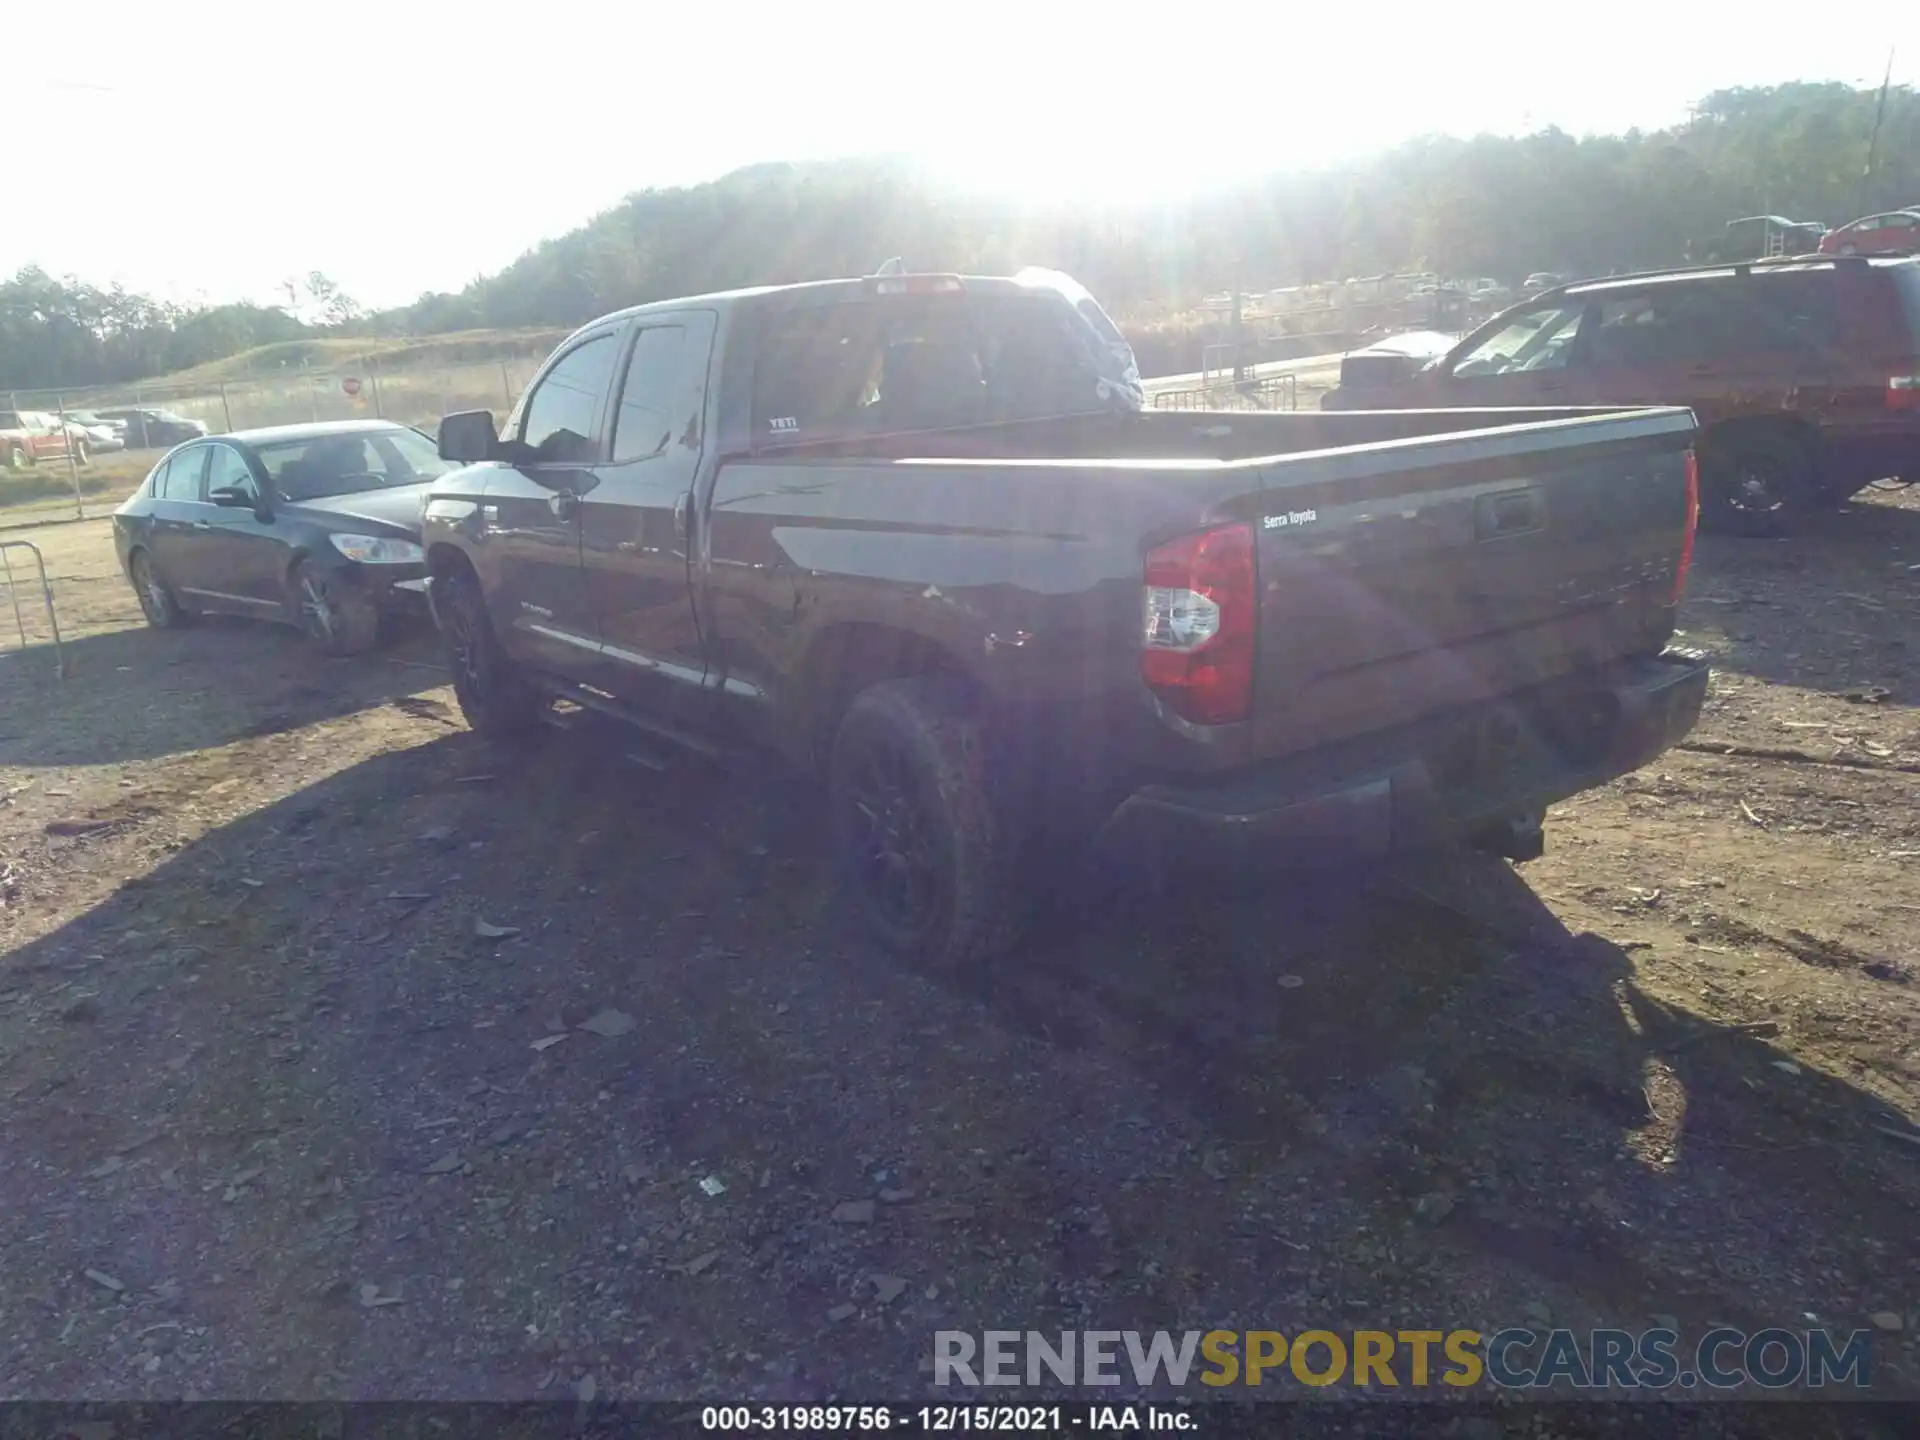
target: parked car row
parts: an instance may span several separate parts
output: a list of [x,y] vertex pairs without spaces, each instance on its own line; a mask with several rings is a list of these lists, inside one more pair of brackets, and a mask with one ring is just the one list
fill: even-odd
[[1206,867],[1370,856],[1460,837],[1520,861],[1539,853],[1546,806],[1648,763],[1694,726],[1708,678],[1700,657],[1669,649],[1697,516],[1692,415],[1682,407],[1636,403],[1611,411],[1185,414],[1148,408],[1130,346],[1093,298],[1063,275],[1000,278],[896,273],[661,302],[601,317],[559,345],[499,428],[484,410],[445,417],[436,443],[392,423],[289,427],[194,439],[172,451],[115,517],[115,545],[150,622],[165,628],[217,609],[296,622],[332,653],[362,648],[424,589],[468,723],[510,758],[564,708],[625,723],[637,758],[769,750],[823,782],[833,850],[855,909],[894,950],[955,966],[1011,946],[1051,860],[1111,851]]
[[1363,352],[1346,359],[1340,385],[1321,400],[1325,409],[1668,404],[1689,407],[1703,426],[1700,445],[1703,524],[1750,534],[1783,534],[1811,513],[1838,505],[1871,481],[1920,478],[1920,259],[1808,258],[1689,268],[1588,280],[1544,291],[1493,318],[1438,357]]
[[85,466],[93,456],[125,450],[163,448],[208,435],[208,425],[160,407],[113,407],[97,410],[0,410],[0,462],[14,472],[50,460],[71,460]]

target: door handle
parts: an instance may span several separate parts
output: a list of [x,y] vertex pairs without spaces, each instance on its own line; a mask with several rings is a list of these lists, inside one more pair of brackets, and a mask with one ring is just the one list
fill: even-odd
[[214,528],[212,522],[205,520],[199,520],[194,522],[193,528],[200,530],[210,530]]

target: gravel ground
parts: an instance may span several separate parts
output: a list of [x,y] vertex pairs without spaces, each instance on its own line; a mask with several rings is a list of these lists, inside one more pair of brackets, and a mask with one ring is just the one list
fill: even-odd
[[927,1394],[935,1329],[1443,1328],[1829,1325],[1874,1330],[1878,1393],[1920,1396],[1920,1259],[1912,1224],[1919,1197],[1920,673],[1914,659],[1920,505],[1876,495],[1794,542],[1704,542],[1684,628],[1721,668],[1692,748],[1555,812],[1546,858],[1521,870],[1482,857],[1440,856],[1363,874],[1164,897],[1116,878],[1063,894],[1034,943],[985,974],[955,981],[878,956],[843,922],[823,868],[815,795],[779,775],[621,766],[618,737],[576,729],[520,759],[489,752],[463,728],[425,635],[357,664],[320,661],[291,632],[224,624],[146,632],[97,523],[42,530],[68,635],[70,678],[55,682],[48,650],[0,651],[0,1386],[9,1397],[897,1397]]

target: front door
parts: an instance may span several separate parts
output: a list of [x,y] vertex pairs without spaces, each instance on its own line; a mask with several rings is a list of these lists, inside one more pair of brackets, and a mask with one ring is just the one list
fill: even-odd
[[1475,346],[1445,362],[1448,371],[1434,380],[1448,407],[1558,406],[1576,402],[1569,383],[1568,369],[1588,303],[1578,298],[1570,297],[1526,309],[1481,339]]
[[[244,613],[256,613],[271,619],[287,605],[285,550],[274,522],[260,519],[261,487],[245,457],[230,444],[213,443],[205,447],[211,452],[202,488],[208,506],[200,515],[212,528],[196,534],[205,561],[200,571],[207,586],[222,593],[224,603]],[[230,490],[250,498],[250,507],[215,506],[212,502],[217,491]]]
[[599,628],[608,686],[640,705],[684,714],[698,703],[707,667],[691,597],[688,556],[692,491],[702,452],[707,369],[715,327],[711,311],[645,318],[635,332],[614,409],[610,457],[581,501],[582,554],[588,593]]
[[599,684],[600,636],[581,570],[580,496],[595,485],[594,467],[605,454],[603,431],[606,402],[622,347],[625,327],[617,325],[589,334],[555,358],[538,375],[508,425],[508,439],[521,441],[526,458],[494,467],[482,498],[482,544],[498,578],[490,615],[504,646],[518,660],[563,675]]

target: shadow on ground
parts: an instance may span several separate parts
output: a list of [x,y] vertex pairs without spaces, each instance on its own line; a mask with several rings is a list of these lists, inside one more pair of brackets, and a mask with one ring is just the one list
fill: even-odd
[[1503,864],[1456,858],[1251,893],[1196,889],[1168,899],[1120,880],[1063,898],[1032,945],[980,975],[929,977],[876,954],[848,931],[825,875],[812,795],[782,780],[631,770],[589,729],[510,761],[461,733],[365,762],[204,837],[78,920],[0,960],[0,1238],[11,1263],[0,1283],[0,1366],[21,1393],[520,1397],[594,1373],[602,1396],[907,1394],[934,1328],[1446,1325],[1561,1324],[1804,1325],[1806,1311],[1846,1318],[1908,1233],[1917,1187],[1872,1135],[1873,1099],[1830,1075],[1784,1076],[1764,1039],[1660,1006],[1637,987],[1630,958],[1600,936],[1570,933]]
[[165,632],[142,627],[107,631],[64,642],[66,676],[60,679],[52,644],[0,650],[0,765],[43,767],[126,763],[206,749],[251,736],[284,731],[412,697],[446,682],[432,639],[424,626],[405,627],[392,646],[364,656],[328,660],[293,628],[206,616],[189,628]]

